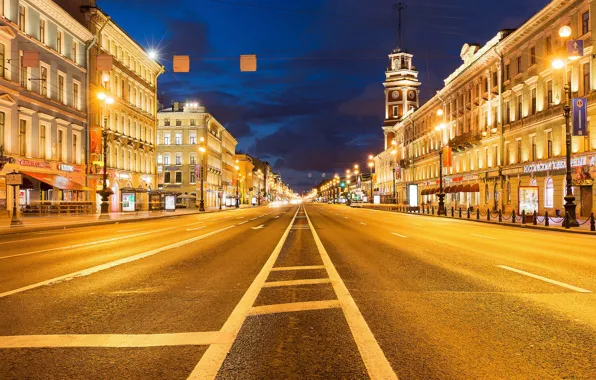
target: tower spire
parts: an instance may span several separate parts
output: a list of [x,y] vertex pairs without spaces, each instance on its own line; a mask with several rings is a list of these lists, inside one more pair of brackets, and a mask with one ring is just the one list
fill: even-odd
[[395,4],[395,6],[394,6],[397,11],[398,15],[398,44],[397,48],[398,50],[402,49],[406,50],[404,48],[403,42],[402,23],[402,13],[407,7],[404,3],[400,1],[399,3]]

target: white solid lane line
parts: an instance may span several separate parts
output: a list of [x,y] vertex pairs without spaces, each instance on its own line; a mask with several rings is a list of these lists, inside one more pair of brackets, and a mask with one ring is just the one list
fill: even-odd
[[145,252],[93,267],[68,274],[44,281],[36,283],[16,289],[2,293],[0,293],[0,298],[6,297],[14,294],[59,282],[70,280],[77,277],[83,277],[128,263],[152,256],[158,253],[183,246],[206,238],[235,227],[233,225],[200,236]]
[[306,217],[318,250],[340,304],[345,317],[351,331],[369,375],[372,380],[383,379],[397,379],[396,375],[355,302],[336,269],[333,264],[310,219],[305,209]]
[[[142,253],[127,257],[111,262],[99,265],[89,268],[36,283],[2,293],[0,293],[0,298],[44,286],[53,284],[58,282],[67,281],[79,277],[89,276],[95,273],[119,266],[128,263],[152,256],[161,252],[181,247],[212,236],[236,227],[236,225],[230,225],[230,226],[195,237]],[[272,213],[268,213],[261,216],[265,216]]]
[[55,251],[66,250],[97,245],[121,240],[161,232],[178,228],[177,226],[168,228],[146,232],[130,235],[118,237],[102,240],[83,243],[67,246],[65,246],[47,249],[17,254],[6,256],[1,256],[0,260],[17,257],[35,254]]
[[475,234],[471,234],[471,236],[472,236],[488,239],[495,240],[499,240],[496,238],[484,235]]
[[70,335],[40,335],[18,336],[0,336],[0,349],[27,348],[62,348],[85,347],[131,348],[148,347],[154,347],[200,345],[207,345],[216,343],[225,342],[226,338],[224,335],[218,332],[209,332],[178,333],[166,334],[137,334],[133,335],[119,334],[92,334]]
[[582,293],[592,293],[591,291],[554,280],[541,276],[527,272],[507,266],[501,265],[497,265],[497,267],[530,277],[546,282],[562,287],[576,291]]
[[408,238],[405,236],[394,232],[395,233],[391,233],[394,235],[402,238]]
[[201,226],[199,227],[186,229],[186,231],[194,231],[199,230],[207,227],[205,226]]
[[248,289],[234,309],[221,329],[220,332],[229,336],[231,341],[223,344],[213,344],[209,346],[188,378],[193,380],[200,379],[215,379],[220,368],[231,349],[234,342],[244,322],[250,313],[252,307],[268,277],[278,257],[302,206],[299,206],[297,210],[281,238],[267,261]]

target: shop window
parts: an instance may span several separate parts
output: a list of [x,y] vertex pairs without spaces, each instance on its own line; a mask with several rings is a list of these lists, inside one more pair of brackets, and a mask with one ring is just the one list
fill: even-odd
[[554,184],[552,178],[549,177],[546,182],[545,189],[545,206],[546,208],[550,208],[554,207]]
[[165,183],[169,184],[171,181],[171,173],[169,171],[165,171],[167,172],[164,172],[164,183]]
[[490,197],[489,186],[488,184],[485,184],[485,203],[488,203],[490,201]]
[[506,190],[507,192],[507,204],[510,205],[512,200],[511,185],[511,183],[509,182],[507,182]]

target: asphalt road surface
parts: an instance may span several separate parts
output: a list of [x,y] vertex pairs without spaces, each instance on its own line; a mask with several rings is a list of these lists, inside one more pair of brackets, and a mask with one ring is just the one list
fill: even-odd
[[450,219],[350,208],[339,205],[308,204],[275,208],[264,207],[132,223],[0,236],[0,379],[508,379],[596,379],[596,237],[499,226]]

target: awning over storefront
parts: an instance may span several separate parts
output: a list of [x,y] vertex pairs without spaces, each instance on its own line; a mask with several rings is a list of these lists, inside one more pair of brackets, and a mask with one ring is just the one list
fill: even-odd
[[421,191],[421,195],[428,195],[430,190],[431,189],[425,189]]
[[22,172],[27,176],[49,185],[56,188],[63,190],[84,191],[89,191],[92,190],[84,186],[65,177],[57,175],[44,173]]
[[470,191],[471,192],[479,192],[480,190],[479,184],[475,183],[476,184],[472,184]]
[[455,189],[455,186],[447,186],[444,190],[445,193],[453,193]]
[[455,186],[455,191],[453,192],[460,193],[458,192],[463,192],[463,188],[464,188],[463,184],[462,184]]

